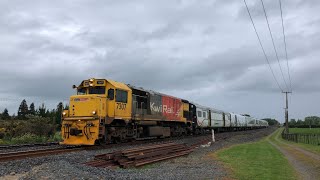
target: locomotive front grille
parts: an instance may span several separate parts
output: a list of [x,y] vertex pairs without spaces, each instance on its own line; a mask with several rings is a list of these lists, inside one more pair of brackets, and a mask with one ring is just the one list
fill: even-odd
[[82,134],[82,130],[77,129],[75,128],[71,128],[70,131],[70,135],[73,136],[77,136]]

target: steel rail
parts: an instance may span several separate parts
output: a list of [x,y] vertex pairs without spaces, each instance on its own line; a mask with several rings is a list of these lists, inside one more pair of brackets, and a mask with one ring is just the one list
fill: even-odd
[[26,151],[13,152],[5,153],[0,153],[0,162],[7,161],[15,160],[19,159],[23,159],[31,157],[38,157],[43,156],[54,155],[64,153],[77,151],[84,150],[86,149],[82,147],[74,147],[70,148],[70,147],[63,148],[59,147],[61,148],[51,149],[32,150]]

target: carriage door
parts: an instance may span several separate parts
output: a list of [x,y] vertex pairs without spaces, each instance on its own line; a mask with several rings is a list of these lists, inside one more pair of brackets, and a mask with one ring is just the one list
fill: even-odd
[[106,111],[107,113],[105,114],[109,117],[114,117],[115,110],[114,106],[115,104],[115,89],[111,88],[110,89],[109,87],[107,96]]
[[208,119],[209,123],[208,121],[208,127],[212,127],[212,123],[211,110],[209,110]]
[[115,107],[115,118],[119,118],[126,117],[128,113],[127,114],[128,108],[127,106],[128,102],[128,92],[124,90],[118,89],[116,89],[116,93],[115,100],[116,98]]
[[197,126],[197,115],[196,106],[192,104],[190,104],[190,113],[191,111],[190,118],[192,119],[193,125],[193,126]]
[[238,124],[237,115],[235,115],[235,123],[236,125],[234,126],[238,127]]

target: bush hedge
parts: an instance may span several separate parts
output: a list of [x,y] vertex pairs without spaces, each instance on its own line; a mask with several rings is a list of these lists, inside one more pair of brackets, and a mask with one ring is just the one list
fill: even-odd
[[49,118],[36,116],[32,115],[28,115],[26,120],[0,120],[0,144],[10,144],[33,143],[38,143],[50,141],[61,141],[61,136],[59,132],[56,133],[57,126],[53,120]]

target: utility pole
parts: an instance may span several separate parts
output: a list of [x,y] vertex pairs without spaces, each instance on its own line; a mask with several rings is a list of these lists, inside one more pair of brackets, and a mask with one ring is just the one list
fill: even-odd
[[285,115],[285,132],[288,133],[289,133],[288,120],[288,93],[293,93],[291,92],[285,91],[281,92],[286,94],[286,100]]

